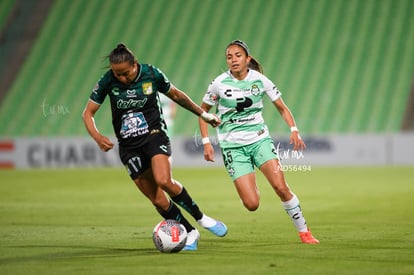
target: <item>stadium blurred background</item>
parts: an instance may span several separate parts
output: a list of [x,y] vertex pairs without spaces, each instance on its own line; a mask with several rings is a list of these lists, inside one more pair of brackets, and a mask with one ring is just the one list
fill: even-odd
[[[252,55],[261,62],[267,75],[275,82],[292,111],[304,136],[367,134],[378,136],[414,131],[414,92],[413,83],[414,61],[414,1],[408,0],[333,0],[237,0],[207,1],[189,0],[91,0],[87,1],[79,0],[1,0],[0,5],[0,73],[1,77],[0,106],[0,136],[3,141],[17,138],[76,137],[88,137],[80,117],[95,82],[107,69],[106,55],[120,42],[127,44],[134,52],[140,63],[153,63],[167,74],[171,82],[183,90],[199,104],[210,81],[226,69],[224,54],[225,47],[232,39],[242,39],[249,45]],[[178,109],[175,127],[175,137],[192,137],[198,130],[197,120],[182,109]],[[270,103],[266,102],[269,107],[264,116],[272,133],[288,134],[288,129]],[[102,133],[112,135],[109,108],[102,108],[95,118]],[[14,146],[3,142],[2,149]]]

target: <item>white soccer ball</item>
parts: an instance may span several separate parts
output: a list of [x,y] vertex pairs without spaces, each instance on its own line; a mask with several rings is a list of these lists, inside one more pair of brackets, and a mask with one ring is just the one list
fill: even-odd
[[185,227],[179,222],[174,220],[168,219],[169,220],[164,220],[158,223],[155,227],[153,231],[153,241],[155,246],[160,252],[167,253],[173,253],[178,252],[182,250],[186,243],[187,237],[187,233]]

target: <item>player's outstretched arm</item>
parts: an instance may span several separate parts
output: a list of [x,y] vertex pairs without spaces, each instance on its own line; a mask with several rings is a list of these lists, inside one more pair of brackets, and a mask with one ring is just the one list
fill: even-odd
[[186,94],[184,92],[173,86],[172,86],[170,90],[166,95],[169,97],[178,104],[184,108],[190,111],[200,117],[206,122],[213,126],[214,127],[218,126],[221,122],[219,118],[213,114],[210,114],[206,112],[198,105]]
[[[200,117],[199,120],[199,125],[201,137],[202,145],[203,143],[204,155],[204,159],[207,161],[215,162],[214,158],[215,154],[214,149],[209,138],[208,130],[208,126],[206,122]],[[211,108],[212,107],[206,104],[207,103],[203,103],[202,102],[201,107],[207,114]]]

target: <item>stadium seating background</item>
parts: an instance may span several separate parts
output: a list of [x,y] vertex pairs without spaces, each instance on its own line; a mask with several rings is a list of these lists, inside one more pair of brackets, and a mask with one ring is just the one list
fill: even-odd
[[[225,47],[232,39],[241,39],[247,42],[253,55],[261,62],[267,75],[276,83],[295,116],[301,130],[306,134],[364,132],[379,133],[396,132],[400,130],[412,82],[414,67],[414,1],[406,0],[334,0],[240,0],[236,1],[224,0],[139,0],[106,1],[96,0],[58,0],[54,4],[25,62],[6,96],[0,104],[0,136],[80,136],[87,135],[80,117],[93,86],[106,69],[107,63],[105,56],[120,42],[127,44],[135,53],[140,62],[153,64],[162,69],[173,83],[186,92],[199,104],[209,82],[226,69],[224,54]],[[181,108],[178,113],[175,130],[177,135],[192,135],[197,129],[197,120]],[[272,133],[287,133],[287,127],[270,103],[266,101],[265,118]],[[112,134],[109,105],[97,114],[97,125],[103,133]]]
[[15,0],[2,0],[0,3],[0,29],[4,26],[5,26],[8,16],[8,15],[11,11],[14,4],[15,4]]

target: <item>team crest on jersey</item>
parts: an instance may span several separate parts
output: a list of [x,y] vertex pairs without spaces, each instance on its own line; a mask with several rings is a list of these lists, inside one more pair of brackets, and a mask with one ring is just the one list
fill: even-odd
[[152,82],[146,82],[148,83],[144,83],[142,84],[143,92],[145,95],[149,95],[153,93]]
[[256,96],[259,95],[260,91],[259,87],[255,84],[253,84],[251,88],[251,91],[252,95]]

